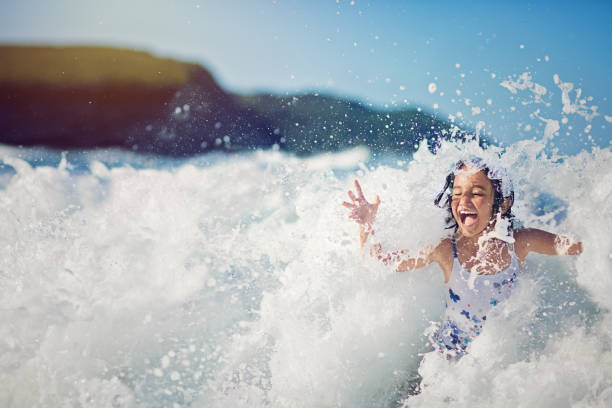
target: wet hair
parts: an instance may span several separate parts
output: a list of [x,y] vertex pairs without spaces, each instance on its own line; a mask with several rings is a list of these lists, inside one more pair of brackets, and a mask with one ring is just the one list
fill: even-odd
[[[492,219],[496,217],[506,199],[509,199],[510,205],[502,215],[501,213],[501,218],[509,220],[509,229],[511,230],[514,225],[514,216],[511,211],[514,200],[514,192],[509,179],[503,180],[502,171],[492,171],[481,159],[475,158],[476,159],[464,160],[457,162],[452,171],[447,175],[444,187],[434,200],[434,204],[440,208],[446,208],[448,212],[446,220],[447,225],[446,229],[452,229],[456,232],[458,228],[457,222],[453,216],[451,204],[452,200],[452,190],[456,173],[464,166],[472,166],[483,172],[491,182],[494,194],[492,210]],[[441,205],[441,200],[445,197],[445,199]],[[507,184],[503,187],[504,180]]]

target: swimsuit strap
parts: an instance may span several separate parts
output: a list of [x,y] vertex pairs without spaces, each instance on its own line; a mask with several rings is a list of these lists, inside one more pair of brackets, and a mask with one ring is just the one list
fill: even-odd
[[509,252],[511,257],[511,259],[515,259],[518,260],[518,258],[515,252],[514,245],[514,243],[508,243]]
[[456,245],[454,233],[452,236],[451,234],[451,239],[453,250],[454,258],[458,258]]

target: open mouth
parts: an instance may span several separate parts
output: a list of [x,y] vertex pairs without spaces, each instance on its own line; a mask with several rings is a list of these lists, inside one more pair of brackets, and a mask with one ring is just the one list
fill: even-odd
[[462,224],[468,227],[473,225],[476,224],[478,217],[477,213],[472,211],[466,210],[461,210],[463,211],[459,211],[459,213],[460,219]]

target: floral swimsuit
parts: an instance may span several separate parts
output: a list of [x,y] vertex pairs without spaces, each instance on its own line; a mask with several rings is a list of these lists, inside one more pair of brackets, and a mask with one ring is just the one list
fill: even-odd
[[446,310],[444,320],[439,329],[435,330],[430,337],[431,342],[435,349],[449,357],[465,355],[467,346],[474,338],[480,334],[489,311],[499,303],[509,297],[515,284],[519,270],[519,263],[512,244],[508,244],[511,258],[511,263],[509,267],[496,274],[486,275],[472,274],[462,266],[458,258],[454,235],[451,237],[454,255],[453,268],[450,279],[445,288],[446,302]]

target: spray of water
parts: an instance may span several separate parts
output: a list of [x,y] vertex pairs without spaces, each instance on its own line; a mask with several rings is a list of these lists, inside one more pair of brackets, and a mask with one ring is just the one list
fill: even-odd
[[[117,163],[115,151],[95,156],[71,153],[58,164],[33,166],[25,151],[2,148],[0,267],[0,403],[4,406],[272,406],[295,407],[346,406],[535,406],[608,406],[612,403],[611,260],[612,152],[599,148],[570,157],[549,157],[542,142],[526,141],[502,148],[481,149],[475,142],[442,144],[435,155],[422,145],[409,163],[367,164],[362,150],[342,153],[340,166],[333,155],[301,160],[276,151],[167,163],[126,154]],[[357,229],[341,206],[356,171],[367,196],[380,195],[382,202],[376,227],[384,247],[416,251],[445,237],[443,211],[431,204],[452,164],[467,154],[494,160],[510,171],[517,195],[514,210],[522,224],[581,238],[585,251],[579,258],[533,256],[526,262],[517,291],[491,320],[466,357],[454,364],[430,355],[424,331],[443,312],[442,273],[434,266],[410,273],[396,273],[359,252]],[[423,377],[422,394],[406,399],[420,363]]]

